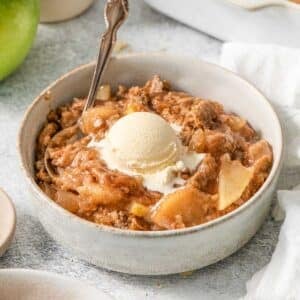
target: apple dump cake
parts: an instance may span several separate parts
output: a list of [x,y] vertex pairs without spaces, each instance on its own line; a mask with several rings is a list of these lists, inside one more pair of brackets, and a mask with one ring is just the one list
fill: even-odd
[[[135,86],[128,88],[121,85],[113,95],[109,85],[102,86],[98,91],[96,105],[85,113],[80,120],[80,126],[84,136],[78,140],[74,136],[74,125],[79,121],[86,99],[75,99],[69,104],[59,107],[48,114],[47,121],[37,138],[36,155],[36,180],[43,191],[59,205],[78,216],[93,222],[123,229],[140,230],[154,230],[177,229],[205,223],[232,211],[247,201],[262,185],[268,176],[273,160],[271,146],[242,118],[232,113],[225,112],[221,104],[213,101],[201,99],[180,91],[174,91],[168,83],[156,76],[142,87]],[[45,149],[57,176],[49,176],[44,164]]]

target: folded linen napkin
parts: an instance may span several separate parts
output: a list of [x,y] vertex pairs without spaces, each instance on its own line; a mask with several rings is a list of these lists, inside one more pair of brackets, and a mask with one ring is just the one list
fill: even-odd
[[286,141],[285,164],[286,167],[293,167],[296,165],[300,166],[300,49],[292,49],[279,46],[236,43],[225,43],[222,50],[220,63],[223,66],[237,73],[260,89],[272,103],[277,111],[281,120]]
[[[223,46],[221,57],[221,65],[237,73],[259,88],[273,104],[279,115],[284,131],[286,148],[285,165],[298,181],[299,179],[300,151],[300,49],[291,49],[273,45],[261,45],[234,43],[228,43]],[[300,206],[300,190],[287,191],[287,190],[278,191],[279,210],[277,206],[277,216],[281,217],[283,211],[285,215],[285,220],[280,233],[277,246],[270,262],[267,266],[255,274],[247,284],[247,294],[242,300],[300,300]]]
[[278,201],[286,216],[280,232],[278,243],[269,264],[263,269],[255,274],[247,284],[247,295],[242,299],[245,300],[300,300],[300,228],[299,224],[300,208],[300,190],[286,191],[283,190],[278,192]]
[[261,44],[227,43],[225,43],[222,50],[221,60],[221,64],[230,69],[235,71],[261,89],[264,93],[274,104],[297,108],[300,109],[300,49],[287,48],[282,46]]

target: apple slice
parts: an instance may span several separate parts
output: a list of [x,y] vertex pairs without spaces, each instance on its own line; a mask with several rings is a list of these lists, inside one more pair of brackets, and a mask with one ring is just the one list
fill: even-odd
[[213,201],[209,195],[199,191],[195,188],[191,187],[186,187],[186,188],[178,190],[174,192],[163,197],[153,211],[151,215],[151,219],[154,223],[163,228],[170,229],[174,229],[180,227],[191,226],[199,224],[203,222],[208,209],[210,205],[215,205],[208,202]]
[[138,217],[147,217],[147,216],[149,212],[149,207],[139,203],[135,202],[133,202],[130,207],[130,213]]
[[223,157],[221,165],[221,169],[219,175],[219,197],[217,206],[218,210],[223,210],[239,199],[251,180],[253,175],[253,168],[248,168],[242,165],[240,161],[237,160],[233,161],[226,157]]
[[96,205],[106,205],[115,204],[121,201],[123,198],[122,192],[119,190],[108,187],[102,186],[96,183],[91,183],[84,185],[77,188],[77,192],[78,192],[82,199],[88,200],[95,204]]

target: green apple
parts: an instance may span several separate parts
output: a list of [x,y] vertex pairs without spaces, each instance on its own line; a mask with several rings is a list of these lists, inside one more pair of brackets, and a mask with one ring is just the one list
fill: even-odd
[[0,81],[3,79],[16,69],[22,62],[28,53],[33,43],[39,21],[39,0],[0,0]]

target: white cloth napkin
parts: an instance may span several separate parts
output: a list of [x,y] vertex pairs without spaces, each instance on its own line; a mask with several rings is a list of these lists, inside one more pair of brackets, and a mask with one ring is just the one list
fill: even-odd
[[300,211],[300,191],[278,191],[278,198],[279,204],[285,213],[286,217],[281,229],[277,246],[270,262],[266,267],[254,275],[251,280],[247,283],[247,294],[242,300],[296,300],[300,299],[300,225],[299,221]]
[[261,90],[273,104],[279,115],[283,128],[286,140],[285,167],[293,167],[300,164],[300,49],[292,49],[279,46],[236,43],[225,43],[222,50],[221,57],[221,65],[237,73]]
[[[296,168],[300,166],[300,49],[293,49],[272,45],[260,45],[236,43],[226,43],[223,47],[221,55],[221,65],[239,74],[260,89],[274,105],[280,117],[284,132],[286,148],[285,167],[297,173],[298,172]],[[287,190],[278,191],[278,200],[280,209],[276,209],[276,214],[279,219],[284,211],[285,216],[285,220],[281,229],[277,246],[269,264],[264,268],[255,274],[251,280],[247,283],[247,294],[242,300],[300,300],[300,190],[287,191]]]

